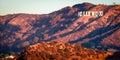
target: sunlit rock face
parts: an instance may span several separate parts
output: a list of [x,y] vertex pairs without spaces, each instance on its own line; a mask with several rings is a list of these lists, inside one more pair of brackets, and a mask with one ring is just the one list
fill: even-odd
[[80,60],[107,60],[109,59],[114,60],[118,60],[119,58],[119,53],[107,52],[103,51],[99,51],[85,48],[74,44],[70,44],[61,42],[57,42],[53,41],[55,42],[46,42],[48,43],[44,42],[38,43],[34,45],[32,45],[27,48],[23,51],[16,57],[15,58],[14,60],[75,60],[73,59]]

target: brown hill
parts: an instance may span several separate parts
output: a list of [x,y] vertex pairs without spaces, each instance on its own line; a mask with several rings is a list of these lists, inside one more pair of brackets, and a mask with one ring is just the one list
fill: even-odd
[[57,42],[53,41],[55,42],[49,42],[45,43],[45,42],[38,43],[34,45],[30,46],[27,48],[20,54],[14,59],[17,60],[109,60],[107,59],[112,60],[118,60],[120,57],[118,54],[114,57],[112,57],[114,53],[110,52],[100,51],[90,49],[84,48],[80,46],[74,44],[70,44],[61,42]]
[[[38,15],[26,14],[13,14],[4,16],[0,16],[0,52],[4,53],[15,52],[15,53],[20,51],[26,47],[30,45],[35,44],[42,41],[46,42],[55,40],[58,41],[66,42],[71,43],[75,43],[79,45],[86,46],[84,47],[90,48],[104,50],[111,50],[113,51],[120,50],[120,41],[120,5],[101,5],[103,4],[96,5],[89,3],[84,3],[80,4],[77,4],[71,7],[69,6],[61,9],[57,11],[53,12],[49,14]],[[102,11],[104,12],[103,16],[100,17],[86,16],[79,17],[77,13],[81,11]]]

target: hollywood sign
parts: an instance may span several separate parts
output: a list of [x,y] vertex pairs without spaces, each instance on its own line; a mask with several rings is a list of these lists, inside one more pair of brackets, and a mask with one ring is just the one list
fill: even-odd
[[79,17],[84,16],[94,16],[99,17],[103,16],[103,11],[81,11],[77,13],[79,14],[78,15]]

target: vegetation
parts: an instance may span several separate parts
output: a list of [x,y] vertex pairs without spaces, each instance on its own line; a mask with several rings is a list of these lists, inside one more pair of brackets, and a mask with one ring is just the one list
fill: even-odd
[[53,41],[54,42],[42,42],[31,46],[26,49],[22,52],[21,53],[21,54],[16,57],[15,60],[20,60],[18,59],[27,60],[105,60],[109,57],[107,56],[111,56],[115,53],[111,52],[109,52],[94,50],[82,47],[74,44],[70,44],[66,43]]

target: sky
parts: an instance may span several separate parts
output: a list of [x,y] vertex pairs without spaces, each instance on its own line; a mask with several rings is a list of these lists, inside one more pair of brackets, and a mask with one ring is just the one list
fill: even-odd
[[67,6],[72,6],[79,3],[88,2],[95,4],[105,4],[110,5],[108,4],[113,4],[114,1],[116,4],[120,4],[120,0],[0,0],[0,15],[14,14],[18,13],[22,13],[37,14],[44,14],[51,13],[52,12],[60,9]]

